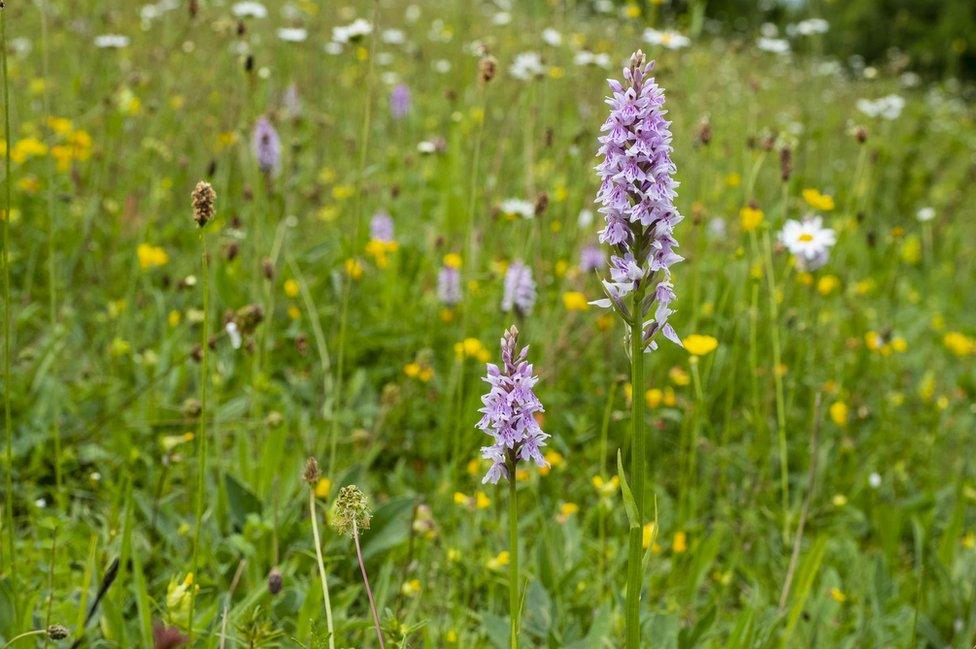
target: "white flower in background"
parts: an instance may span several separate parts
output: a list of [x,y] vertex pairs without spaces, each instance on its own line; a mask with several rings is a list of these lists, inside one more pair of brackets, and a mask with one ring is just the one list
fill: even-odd
[[812,36],[826,33],[829,29],[829,23],[825,20],[821,18],[811,18],[799,22],[794,25],[788,25],[786,29],[787,34],[791,36]]
[[451,64],[448,60],[444,59],[438,59],[433,62],[433,67],[435,71],[441,74],[447,74],[451,69]]
[[574,55],[574,64],[578,66],[586,66],[591,65],[602,68],[610,68],[612,62],[610,56],[605,53],[595,54],[587,50],[581,50]]
[[594,8],[597,12],[607,14],[614,12],[614,3],[610,0],[595,0],[594,4]]
[[382,42],[393,45],[398,45],[406,42],[406,35],[402,30],[396,29],[387,29],[382,32],[381,37]]
[[414,23],[420,18],[421,14],[420,7],[415,4],[410,4],[406,9],[404,14],[405,20],[409,23]]
[[790,52],[790,46],[788,41],[784,39],[762,37],[756,40],[756,46],[763,51],[776,54],[786,54]]
[[713,217],[708,224],[708,233],[711,238],[717,240],[723,240],[726,236],[727,228],[726,221],[720,217]]
[[376,56],[376,61],[377,65],[382,66],[388,66],[392,64],[394,60],[393,54],[386,52],[379,52]]
[[921,83],[921,77],[916,73],[911,71],[907,71],[900,76],[900,80],[903,86],[907,88],[911,88],[916,87]]
[[338,55],[342,53],[343,49],[343,44],[331,41],[326,43],[324,47],[324,51],[328,54],[333,55]]
[[868,483],[873,489],[877,489],[881,486],[882,480],[881,476],[876,472],[872,472],[868,478]]
[[658,45],[673,50],[680,49],[689,46],[691,42],[689,38],[673,30],[667,30],[661,31],[651,28],[644,30],[643,37],[644,41],[652,45]]
[[918,209],[916,217],[919,222],[926,222],[930,221],[934,219],[936,215],[935,209],[929,206],[925,206]]
[[813,69],[814,74],[821,76],[840,76],[843,71],[841,64],[835,60],[827,60],[816,63]]
[[306,29],[300,28],[279,28],[277,31],[278,38],[287,42],[304,42],[307,38],[308,34]]
[[13,52],[19,56],[25,56],[30,53],[32,46],[32,42],[27,37],[18,37],[11,40],[10,44]]
[[836,234],[834,230],[829,228],[823,228],[822,217],[808,217],[801,221],[791,219],[787,220],[778,236],[780,242],[795,256],[798,269],[805,271],[813,271],[823,266],[828,261],[830,249],[836,242]]
[[594,220],[594,213],[589,209],[582,209],[578,216],[578,224],[580,228],[585,230],[590,228]]
[[505,26],[511,23],[511,14],[507,12],[502,11],[495,14],[492,18],[492,23],[497,26]]
[[553,28],[547,28],[542,31],[541,38],[548,46],[557,47],[562,44],[562,34]]
[[117,34],[104,34],[98,36],[94,39],[94,43],[97,48],[104,49],[119,49],[127,47],[131,41],[128,36]]
[[760,33],[762,37],[769,38],[776,38],[779,34],[779,30],[777,25],[770,22],[766,22],[761,25],[760,29]]
[[225,330],[232,345],[233,349],[240,349],[242,342],[242,337],[239,332],[237,324],[233,321],[229,321],[225,326]]
[[237,18],[265,18],[268,12],[264,5],[258,2],[252,1],[242,1],[233,5],[232,12]]
[[372,33],[373,27],[371,23],[364,19],[360,18],[347,25],[333,27],[332,34],[332,41],[336,43],[345,44],[354,41]]
[[509,71],[512,77],[522,80],[530,80],[535,77],[542,76],[545,71],[540,55],[535,52],[524,52],[517,55]]
[[386,71],[381,75],[381,79],[384,84],[392,86],[398,83],[400,79],[398,73],[391,71]]
[[515,198],[510,198],[503,201],[499,204],[499,208],[502,213],[512,216],[519,216],[526,219],[530,219],[534,217],[535,213],[535,206],[533,202],[527,200]]
[[871,100],[862,98],[857,101],[856,106],[861,112],[871,117],[880,117],[887,120],[894,120],[899,117],[905,105],[905,99],[899,95],[892,94],[875,100]]

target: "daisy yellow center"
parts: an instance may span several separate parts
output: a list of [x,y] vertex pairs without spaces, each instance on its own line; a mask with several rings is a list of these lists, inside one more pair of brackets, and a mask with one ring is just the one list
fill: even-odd
[[798,240],[804,242],[809,242],[813,241],[814,238],[812,234],[806,233],[802,233],[804,234],[799,235]]

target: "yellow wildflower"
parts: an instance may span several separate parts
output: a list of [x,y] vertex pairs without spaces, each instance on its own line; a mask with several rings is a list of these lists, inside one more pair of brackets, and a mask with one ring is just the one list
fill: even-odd
[[283,287],[285,295],[290,298],[296,298],[299,294],[299,285],[297,281],[293,279],[287,279],[284,284]]
[[697,357],[707,355],[716,349],[718,345],[717,339],[709,335],[691,334],[682,341],[685,348],[690,354]]
[[588,310],[589,306],[585,296],[583,293],[576,291],[571,291],[564,293],[562,297],[564,306],[569,311],[583,311]]
[[146,269],[165,265],[169,260],[168,255],[163,248],[144,243],[137,245],[137,255],[141,268]]
[[739,212],[741,228],[746,232],[754,230],[763,222],[764,214],[762,210],[748,206],[744,206]]
[[832,196],[823,194],[816,189],[810,188],[802,190],[802,198],[813,208],[822,211],[829,211],[834,209],[835,203]]
[[832,420],[838,426],[843,427],[847,425],[849,413],[849,408],[843,401],[837,401],[829,406],[829,413]]

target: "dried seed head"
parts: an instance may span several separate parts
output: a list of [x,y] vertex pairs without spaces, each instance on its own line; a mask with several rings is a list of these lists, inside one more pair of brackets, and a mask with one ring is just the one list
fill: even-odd
[[[60,640],[68,637],[69,631],[65,626],[58,624],[55,624],[48,626],[46,632],[49,639],[56,640]],[[0,7],[2,7],[2,0],[0,0]]]
[[209,221],[213,219],[215,212],[215,204],[216,194],[211,184],[205,181],[199,181],[191,195],[193,212],[193,217],[199,227],[206,225]]
[[701,121],[699,125],[698,141],[703,145],[707,146],[710,142],[712,138],[712,127],[709,119],[706,115]]
[[865,127],[861,126],[857,126],[855,130],[855,137],[856,141],[860,144],[864,144],[868,137],[868,133]]
[[480,59],[479,64],[479,72],[481,83],[488,83],[494,78],[497,72],[497,60],[488,54]]
[[549,204],[549,195],[545,192],[540,192],[537,197],[534,206],[534,215],[538,217],[542,215],[546,210]]
[[262,261],[262,272],[265,278],[269,280],[272,280],[274,276],[274,266],[272,262],[269,258],[264,258]]
[[341,488],[334,505],[331,524],[338,533],[348,536],[369,529],[372,514],[369,508],[367,498],[359,488],[354,485],[348,485]]
[[780,163],[781,179],[784,183],[790,179],[792,171],[792,151],[790,147],[785,146],[780,149]]
[[309,484],[314,486],[318,482],[319,476],[319,467],[315,457],[308,457],[303,475],[303,479]]
[[269,573],[267,581],[269,591],[271,595],[276,595],[281,591],[283,584],[283,577],[278,567],[276,565]]
[[243,307],[236,312],[233,319],[242,335],[250,335],[263,320],[264,315],[261,306],[255,304],[251,304]]

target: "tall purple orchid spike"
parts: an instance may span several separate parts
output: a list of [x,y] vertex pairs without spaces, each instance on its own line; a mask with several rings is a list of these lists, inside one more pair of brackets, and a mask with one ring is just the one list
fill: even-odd
[[264,174],[274,176],[279,172],[281,163],[281,143],[278,133],[267,117],[263,116],[256,123],[252,136],[252,147],[254,154],[258,161],[259,167]]
[[[673,229],[682,219],[674,204],[678,184],[673,178],[676,168],[672,161],[670,122],[665,119],[664,92],[651,75],[653,62],[645,63],[644,54],[638,49],[623,72],[626,84],[609,79],[612,95],[606,99],[612,110],[601,129],[599,153],[604,161],[596,167],[602,182],[596,200],[605,219],[605,227],[600,233],[600,242],[611,245],[612,253],[609,266],[610,280],[603,282],[608,298],[592,302],[597,306],[615,309],[628,323],[638,317],[642,322],[644,351],[658,348],[654,338],[658,332],[676,344],[681,345],[679,337],[668,322],[674,297],[669,268],[683,258],[673,251],[679,246],[673,236]],[[637,299],[627,297],[636,292]]]
[[481,482],[496,484],[501,478],[510,479],[518,461],[534,461],[539,467],[548,465],[541,452],[549,435],[544,433],[534,417],[535,413],[545,411],[533,389],[539,378],[533,375],[533,366],[527,360],[528,347],[517,348],[518,329],[512,325],[501,340],[502,365],[487,364],[487,375],[483,380],[492,387],[482,398],[483,407],[478,411],[484,414],[476,426],[492,438],[493,443],[481,449],[482,458],[492,460],[492,465]]

